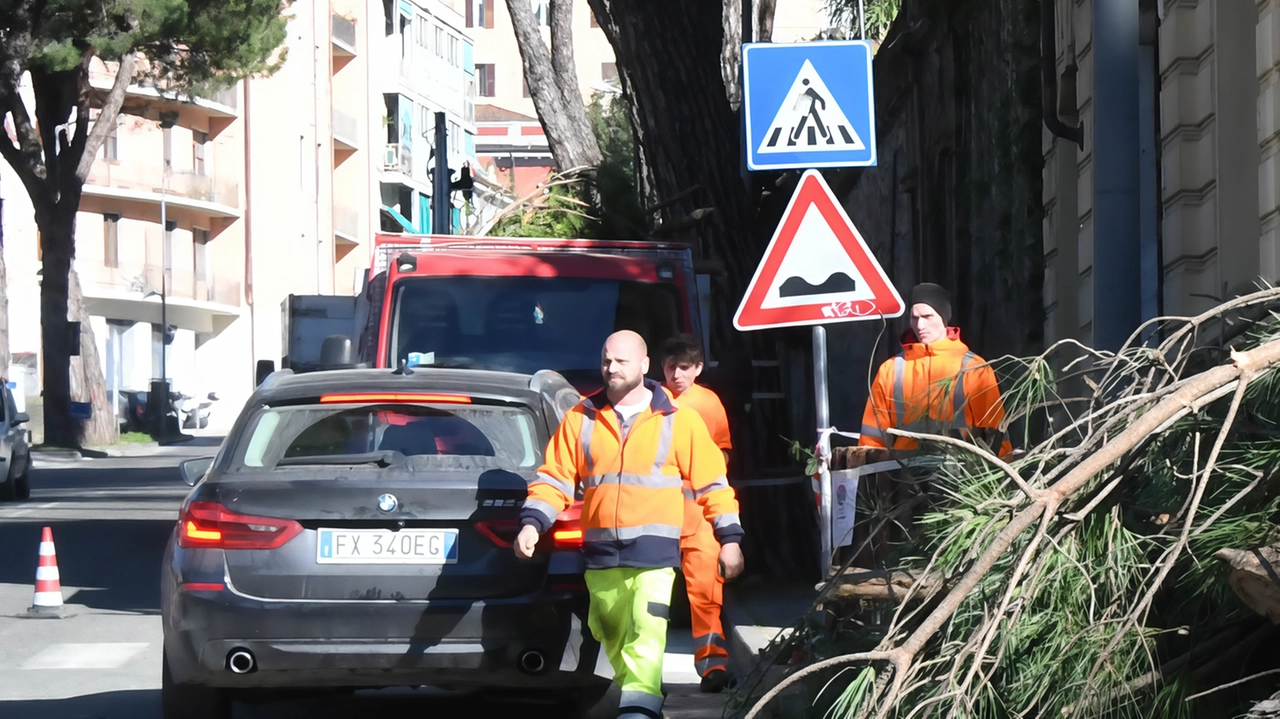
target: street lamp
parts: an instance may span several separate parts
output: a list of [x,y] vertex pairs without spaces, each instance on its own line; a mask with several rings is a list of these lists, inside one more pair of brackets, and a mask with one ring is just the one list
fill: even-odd
[[[166,419],[169,401],[169,387],[167,368],[167,338],[168,334],[167,311],[167,280],[170,262],[170,228],[167,216],[167,182],[170,166],[168,139],[166,135],[162,168],[162,182],[160,206],[160,215],[162,234],[162,264],[160,297],[161,303],[161,376],[157,382],[153,380],[148,402],[154,421],[152,433],[157,437],[168,437],[168,430]],[[159,126],[166,132],[176,125],[178,117],[177,112],[161,112]]]

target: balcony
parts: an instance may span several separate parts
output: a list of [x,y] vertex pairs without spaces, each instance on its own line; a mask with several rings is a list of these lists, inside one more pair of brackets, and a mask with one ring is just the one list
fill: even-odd
[[[162,112],[165,116],[176,112],[176,125],[208,132],[211,138],[216,136],[238,118],[238,86],[224,89],[205,97],[134,84],[129,86],[120,113],[160,121]],[[90,72],[90,100],[92,109],[101,109],[106,97],[114,83],[114,72],[96,64]]]
[[335,159],[335,165],[340,164],[359,149],[359,123],[356,117],[345,112],[335,107],[332,112],[332,131],[334,143]]
[[342,206],[335,206],[333,210],[333,225],[335,238],[339,245],[346,244],[354,245],[360,242],[360,220],[359,213],[356,209]]
[[214,236],[241,217],[238,183],[223,178],[188,172],[171,172],[167,180],[162,183],[160,163],[114,162],[98,160],[93,166],[83,191],[80,212],[117,213],[127,218],[159,223],[161,196],[165,198],[167,219],[176,221],[183,227],[207,227]]
[[397,172],[408,176],[412,175],[412,161],[410,149],[399,143],[388,143],[385,147],[382,169],[387,172]]
[[[161,267],[157,264],[122,265],[118,268],[105,267],[102,263],[77,261],[77,268],[84,284],[85,302],[91,314],[113,319],[161,324],[161,305],[158,293],[161,285]],[[216,277],[211,283],[194,280],[189,268],[185,274],[170,270],[170,280],[167,284],[165,318],[170,325],[205,333],[219,333],[240,315],[242,302],[241,284],[237,279]]]
[[331,17],[331,41],[333,58],[334,72],[341,70],[349,61],[357,55],[358,49],[357,29],[355,21],[334,13]]

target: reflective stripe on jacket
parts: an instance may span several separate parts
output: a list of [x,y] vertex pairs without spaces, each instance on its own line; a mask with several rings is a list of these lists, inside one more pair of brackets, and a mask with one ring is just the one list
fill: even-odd
[[579,482],[583,487],[582,526],[587,567],[597,569],[622,566],[640,568],[680,566],[679,544],[684,511],[683,484],[687,480],[721,544],[741,541],[742,535],[737,502],[725,476],[726,468],[723,456],[696,411],[678,406],[658,383],[646,380],[645,385],[654,394],[650,405],[635,418],[625,439],[621,436],[617,415],[602,391],[588,397],[568,412],[548,445],[545,463],[529,487],[521,523],[534,525],[542,534],[550,528],[558,514],[570,505]]
[[[675,398],[679,406],[696,411],[707,427],[712,439],[721,450],[728,451],[733,449],[726,411],[717,394],[713,391],[700,385],[694,384]],[[686,539],[698,533],[705,521],[701,507],[696,502],[696,495],[690,484],[686,479],[683,490],[685,498],[685,514],[682,539]]]
[[[946,338],[927,345],[915,341],[910,331],[903,336],[903,351],[880,366],[865,409],[859,446],[886,447],[891,436],[885,429],[894,428],[921,433],[942,434],[972,431],[981,427],[1001,438],[998,451],[1003,455],[1011,450],[1009,441],[1003,439],[1000,429],[1004,416],[997,379],[991,367],[960,340],[958,328],[950,327]],[[892,445],[895,450],[907,451],[916,449],[919,443],[909,438],[895,437]]]

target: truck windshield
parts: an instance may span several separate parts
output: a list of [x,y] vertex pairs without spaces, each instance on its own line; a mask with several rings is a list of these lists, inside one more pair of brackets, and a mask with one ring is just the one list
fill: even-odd
[[653,349],[671,336],[684,330],[678,288],[671,284],[567,277],[508,277],[441,276],[403,279],[395,283],[391,336],[392,367],[407,359],[412,364],[455,366],[527,373],[552,368],[570,380],[599,379],[600,349],[605,338],[614,331],[628,329],[638,332]]

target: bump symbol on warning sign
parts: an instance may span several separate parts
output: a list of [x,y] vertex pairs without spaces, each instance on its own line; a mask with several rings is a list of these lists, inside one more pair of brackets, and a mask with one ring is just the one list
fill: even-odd
[[805,60],[783,102],[766,132],[757,152],[762,154],[806,150],[863,150],[866,146],[809,60]]

